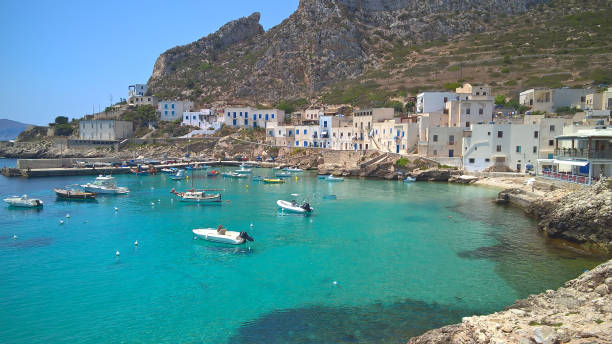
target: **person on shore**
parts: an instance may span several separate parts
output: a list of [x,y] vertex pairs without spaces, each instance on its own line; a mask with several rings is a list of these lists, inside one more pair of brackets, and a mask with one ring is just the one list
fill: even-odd
[[221,223],[217,228],[217,232],[222,235],[225,235],[226,231],[226,230]]

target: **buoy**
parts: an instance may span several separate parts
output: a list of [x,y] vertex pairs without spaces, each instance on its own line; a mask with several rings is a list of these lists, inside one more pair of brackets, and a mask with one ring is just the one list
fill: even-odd
[[194,235],[193,240],[197,240],[197,237],[195,236]]
[[115,254],[117,255],[115,256],[120,256],[120,252],[117,250]]
[[114,207],[114,211],[118,211],[118,208],[116,207]]
[[230,203],[230,200],[226,200],[227,203]]
[[138,246],[138,242],[137,239],[134,243],[135,246]]
[[66,218],[70,218],[70,214],[66,214],[65,218],[66,216]]
[[151,205],[155,205],[155,203],[153,202],[151,202]]
[[449,219],[452,219],[454,217],[450,216],[449,215]]
[[252,224],[251,222],[250,227],[254,227],[253,222]]
[[337,281],[333,281],[333,285],[337,285],[339,283]]
[[161,202],[161,199],[158,199],[158,202]]
[[18,236],[16,235],[14,235],[13,238],[15,240],[17,240]]
[[60,225],[64,224],[64,222],[65,221],[61,220],[59,221]]
[[245,185],[245,188],[248,189],[250,187],[247,185]]
[[190,176],[186,176],[186,180],[188,181],[189,177]]

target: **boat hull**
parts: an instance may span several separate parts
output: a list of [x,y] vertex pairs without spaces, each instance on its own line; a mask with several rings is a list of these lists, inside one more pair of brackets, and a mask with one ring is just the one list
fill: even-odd
[[18,198],[8,198],[3,200],[9,205],[9,207],[26,208],[38,208],[43,207],[44,203],[40,200],[34,199],[23,200]]
[[87,192],[95,193],[99,195],[99,194],[110,195],[120,195],[127,194],[130,192],[127,190],[111,189],[107,189],[89,186],[87,185],[82,185],[83,189]]
[[92,200],[96,198],[96,193],[90,192],[71,192],[67,190],[58,189],[54,189],[54,193],[55,192],[57,197],[62,199],[77,200]]
[[192,230],[193,233],[197,238],[213,242],[221,243],[225,244],[238,245],[245,243],[245,239],[240,236],[240,232],[228,231],[224,234],[219,234],[216,229],[210,228],[204,229],[196,229]]
[[281,184],[285,183],[285,181],[281,179],[265,179],[262,181],[266,184]]

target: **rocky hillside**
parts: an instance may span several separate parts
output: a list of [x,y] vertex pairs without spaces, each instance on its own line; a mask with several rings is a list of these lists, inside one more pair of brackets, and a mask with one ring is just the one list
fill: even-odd
[[[171,49],[162,54],[156,62],[149,84],[151,91],[162,97],[187,97],[203,103],[221,99],[228,102],[275,103],[281,100],[327,96],[326,102],[340,102],[346,100],[346,95],[336,93],[348,90],[341,82],[345,80],[358,81],[362,88],[351,92],[361,94],[378,88],[378,80],[387,80],[390,87],[383,95],[373,94],[360,99],[348,98],[349,102],[386,100],[399,91],[405,93],[410,86],[421,86],[423,80],[415,79],[408,82],[395,84],[395,80],[402,80],[420,69],[430,68],[432,54],[426,49],[459,40],[466,41],[475,32],[506,32],[506,28],[496,31],[499,25],[509,25],[518,19],[517,15],[529,10],[549,11],[549,7],[543,5],[547,0],[424,1],[408,0],[301,0],[297,11],[277,26],[267,31],[260,26],[258,13],[226,24],[219,31],[190,44]],[[448,50],[445,55],[446,64],[442,66],[435,62],[430,74],[434,75],[458,60]],[[577,8],[571,7],[567,12],[583,11],[585,6],[594,6],[595,0],[581,0]],[[571,0],[555,1],[551,3],[566,3]],[[502,47],[492,48],[500,53]],[[503,46],[510,42],[500,41]],[[533,27],[535,33],[539,28]]]
[[573,280],[568,282],[556,291],[551,290],[516,302],[504,311],[485,316],[476,316],[463,318],[462,323],[430,331],[421,336],[410,339],[409,344],[435,344],[439,343],[458,344],[491,344],[495,343],[544,344],[567,343],[573,344],[600,343],[612,343],[612,261],[609,261]]

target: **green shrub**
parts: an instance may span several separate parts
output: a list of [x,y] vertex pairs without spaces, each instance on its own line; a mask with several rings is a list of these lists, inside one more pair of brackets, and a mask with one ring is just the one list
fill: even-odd
[[457,88],[463,87],[461,82],[452,82],[450,83],[445,83],[443,86],[444,89],[448,90],[453,91]]
[[410,160],[406,158],[402,157],[403,158],[398,159],[395,164],[399,167],[406,167],[410,162]]

